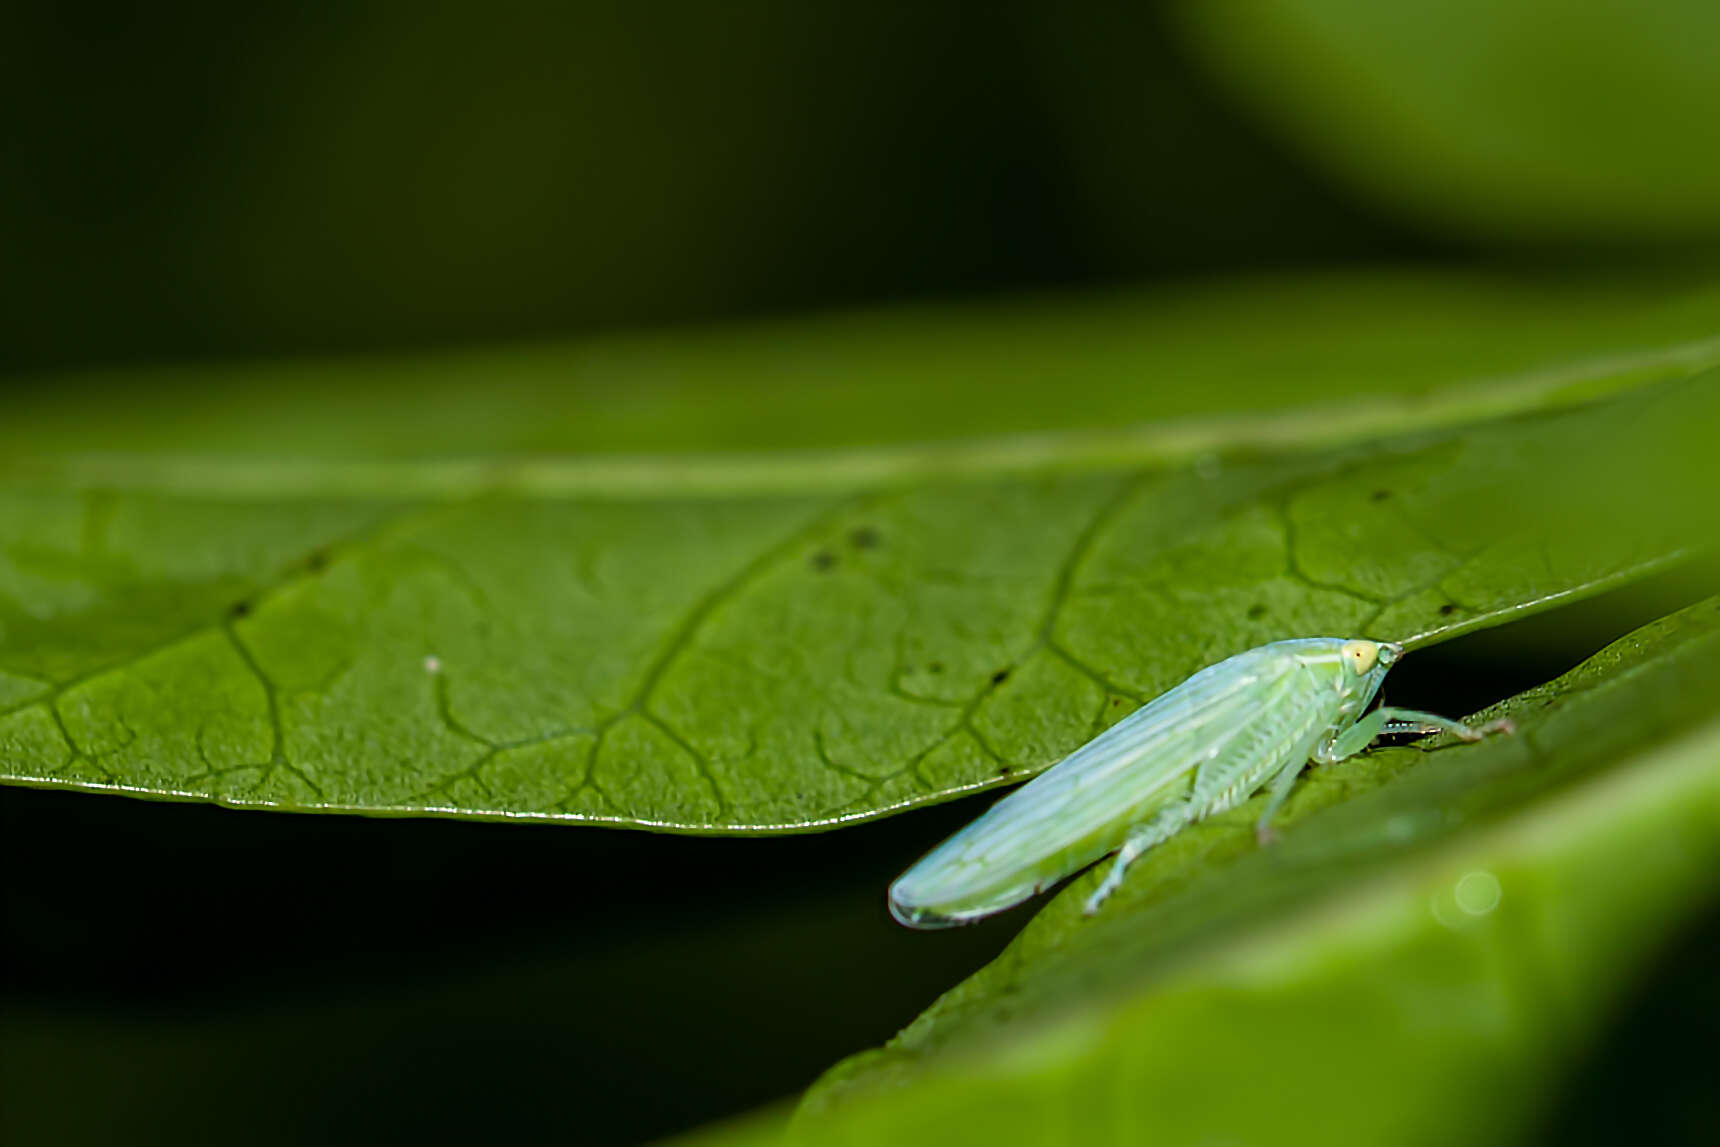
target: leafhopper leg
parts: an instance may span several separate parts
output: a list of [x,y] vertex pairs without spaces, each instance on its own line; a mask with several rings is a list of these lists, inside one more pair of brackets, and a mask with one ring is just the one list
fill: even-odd
[[1375,713],[1384,714],[1382,732],[1447,732],[1467,742],[1479,741],[1494,733],[1514,733],[1515,723],[1507,718],[1498,719],[1475,728],[1457,721],[1426,712],[1388,707],[1383,707]]
[[1184,801],[1161,810],[1149,821],[1132,829],[1126,838],[1105,878],[1084,904],[1084,913],[1090,916],[1095,914],[1101,905],[1121,884],[1128,868],[1144,852],[1174,835],[1189,822],[1189,809]]
[[1280,769],[1273,781],[1267,805],[1256,822],[1255,828],[1258,845],[1264,847],[1278,840],[1278,835],[1271,825],[1271,821],[1289,794],[1297,777],[1307,762],[1299,759],[1290,762]]

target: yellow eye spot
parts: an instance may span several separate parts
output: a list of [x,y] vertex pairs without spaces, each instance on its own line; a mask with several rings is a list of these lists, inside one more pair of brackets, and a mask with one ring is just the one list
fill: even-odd
[[1358,640],[1347,642],[1341,649],[1341,653],[1349,662],[1356,675],[1365,675],[1373,669],[1379,659],[1379,647],[1376,642]]

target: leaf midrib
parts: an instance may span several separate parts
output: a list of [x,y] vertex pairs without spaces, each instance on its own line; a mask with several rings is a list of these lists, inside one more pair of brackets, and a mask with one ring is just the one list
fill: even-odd
[[1044,471],[1176,466],[1232,451],[1298,452],[1325,449],[1410,431],[1451,429],[1517,414],[1565,409],[1720,365],[1720,337],[1560,364],[1501,378],[1461,382],[1425,395],[1385,396],[1336,404],[1312,404],[1281,412],[1168,419],[1120,427],[864,448],[719,454],[601,455],[377,461],[372,460],[202,455],[84,454],[15,457],[0,465],[0,480],[60,489],[113,489],[229,500],[323,498],[436,499],[496,495],[545,499],[596,498],[721,497],[846,490],[936,479],[986,478]]

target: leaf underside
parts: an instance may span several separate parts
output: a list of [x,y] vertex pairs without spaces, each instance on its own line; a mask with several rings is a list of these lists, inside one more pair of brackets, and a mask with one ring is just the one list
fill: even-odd
[[[569,407],[549,409],[560,360],[542,356],[480,364],[510,399],[472,405],[456,370],[395,372],[434,399],[412,404],[400,388],[373,410],[343,371],[308,372],[299,406],[279,398],[287,376],[257,374],[241,401],[193,381],[177,403],[141,391],[40,387],[0,475],[0,780],[260,808],[594,823],[711,833],[821,829],[1025,778],[1200,667],[1251,645],[1297,635],[1366,635],[1423,644],[1626,581],[1680,559],[1705,536],[1706,514],[1666,495],[1712,477],[1700,429],[1715,419],[1715,301],[1701,294],[1649,306],[1621,291],[1514,293],[1476,281],[1292,282],[1151,305],[843,323],[575,355]],[[1223,419],[865,450],[702,457],[434,456],[433,446],[674,442],[676,408],[724,442],[746,442],[745,413],[820,402],[861,432],[920,393],[954,432],[1194,410],[1162,377],[1185,377]],[[78,452],[110,444],[95,413],[111,407],[143,445],[131,454]],[[645,388],[638,428],[617,423],[617,376]],[[287,459],[251,453],[276,427],[310,452]],[[818,398],[778,384],[789,368],[826,379]],[[714,387],[676,407],[682,377],[703,369]],[[345,457],[311,431],[323,421],[362,453]],[[1314,378],[1341,401],[1308,403]],[[1293,409],[1272,380],[1297,380]]]
[[[583,821],[701,832],[813,829],[861,819],[1030,775],[1198,668],[1252,645],[1295,635],[1361,635],[1423,643],[1627,580],[1679,558],[1702,522],[1682,516],[1674,529],[1620,528],[1599,501],[1624,489],[1614,471],[1648,472],[1643,453],[1716,420],[1717,387],[1706,374],[1579,407],[1304,452],[1205,454],[1195,464],[1036,461],[1023,472],[901,475],[811,492],[763,488],[714,495],[610,493],[578,474],[490,472],[434,497],[332,497],[323,492],[195,489],[135,467],[128,489],[95,482],[75,465],[20,471],[0,488],[9,544],[0,568],[0,767],[9,781],[284,809]],[[1591,521],[1574,535],[1550,508],[1575,503]]]

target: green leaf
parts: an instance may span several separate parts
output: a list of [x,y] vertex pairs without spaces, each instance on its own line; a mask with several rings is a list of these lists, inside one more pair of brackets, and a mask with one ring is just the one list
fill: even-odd
[[1720,10],[1705,0],[1600,0],[1575,7],[1552,0],[1405,0],[1385,5],[1362,0],[1244,0],[1229,4],[1182,3],[1191,43],[1241,99],[1324,168],[1381,202],[1457,232],[1538,240],[1666,241],[1720,237],[1720,155],[1692,141],[1707,138],[1720,111],[1720,73],[1711,65],[1720,27]]
[[1720,736],[1712,701],[1720,692],[1720,599],[1711,599],[1633,633],[1561,678],[1487,712],[1512,715],[1520,731],[1476,745],[1383,750],[1311,773],[1291,806],[1282,844],[1260,851],[1249,831],[1259,800],[1186,831],[1146,859],[1096,918],[1082,917],[1079,903],[1102,873],[1087,873],[1042,911],[999,959],[945,996],[886,1048],[841,1063],[806,1098],[797,1130],[805,1142],[1441,1142],[1520,1141],[1560,1072],[1579,1056],[1636,968],[1690,908],[1712,893],[1720,846]]
[[[1382,317],[1371,279],[1355,286],[1358,312],[1330,306],[1325,341],[1283,329],[1259,296],[1209,302],[1201,331],[1262,329],[1264,345],[1322,349],[1300,377],[1329,364],[1339,393],[1400,364],[1408,394],[1221,419],[927,446],[704,458],[574,457],[413,458],[380,406],[356,420],[375,457],[264,458],[206,453],[219,433],[166,420],[162,452],[62,453],[53,437],[0,469],[0,772],[12,782],[271,808],[585,821],[708,832],[809,829],[844,823],[1010,781],[1046,766],[1140,701],[1217,658],[1272,638],[1326,632],[1427,642],[1629,579],[1678,559],[1711,523],[1712,508],[1672,496],[1709,475],[1706,428],[1716,425],[1720,317],[1707,296],[1610,318],[1593,308],[1593,329],[1563,328],[1588,357],[1546,358],[1483,386],[1450,365],[1522,358],[1496,317],[1450,311],[1435,391],[1425,362],[1347,346],[1356,313]],[[1127,341],[1131,311],[1043,317],[1036,337],[1107,334],[1140,378],[1162,377],[1188,348]],[[1064,420],[1087,384],[1118,410],[1117,376],[1087,361],[1088,377],[1032,391]],[[1199,400],[1236,411],[1259,399],[1258,379],[1216,372]],[[290,427],[313,416],[269,397],[224,419]],[[1552,337],[1547,315],[1525,303],[1529,346]],[[984,374],[943,393],[979,406]],[[864,339],[833,340],[830,370]],[[745,412],[759,395],[739,386],[725,400]],[[1005,345],[1022,338],[1007,315],[993,328]],[[1160,387],[1138,409],[1175,408]],[[926,329],[913,344],[942,368]],[[1437,291],[1399,293],[1420,309]],[[745,375],[730,359],[712,377]]]
[[543,454],[823,448],[1135,426],[1150,420],[1269,415],[1317,406],[1319,423],[1271,417],[1252,425],[1193,423],[1160,440],[1190,451],[1246,438],[1332,441],[1531,408],[1720,363],[1720,287],[1672,282],[1373,272],[1191,284],[1095,299],[916,309],[614,338],[587,343],[407,357],[89,373],[15,386],[8,418],[0,422],[0,455],[68,452],[347,460],[479,458]]

